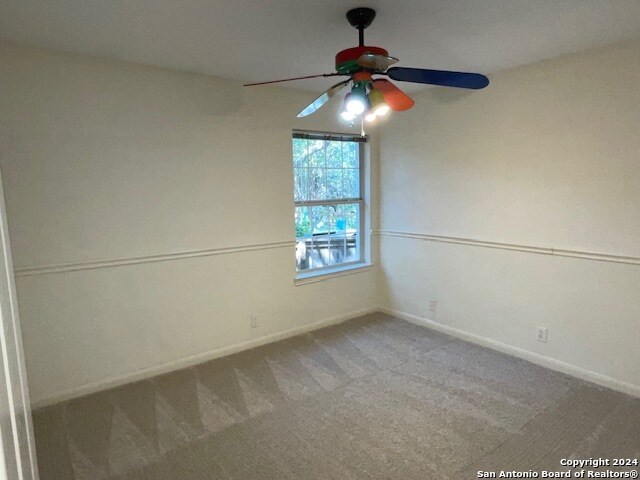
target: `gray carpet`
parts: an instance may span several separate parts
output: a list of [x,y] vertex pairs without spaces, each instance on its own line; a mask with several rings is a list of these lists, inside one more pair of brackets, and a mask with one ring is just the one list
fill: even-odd
[[560,458],[640,458],[640,399],[605,389],[490,350],[457,340],[382,314],[373,314],[342,324],[213,361],[188,369],[49,407],[33,414],[41,479],[184,480],[217,479],[251,480],[346,479],[472,479],[478,470],[561,470]]

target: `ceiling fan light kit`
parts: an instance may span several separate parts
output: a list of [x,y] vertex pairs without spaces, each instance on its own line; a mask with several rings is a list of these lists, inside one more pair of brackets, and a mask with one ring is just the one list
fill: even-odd
[[369,94],[369,99],[371,112],[375,115],[379,117],[385,116],[389,112],[390,108],[385,101],[382,93],[379,89],[372,88]]
[[244,86],[252,86],[318,77],[345,76],[350,77],[333,85],[297,114],[301,118],[313,114],[344,88],[351,83],[351,91],[344,96],[340,117],[345,121],[353,123],[359,119],[363,125],[365,120],[370,123],[387,114],[390,110],[399,111],[409,110],[416,103],[388,79],[377,76],[386,76],[396,81],[400,81],[468,89],[483,89],[489,84],[488,78],[482,74],[400,67],[388,68],[399,60],[391,56],[384,48],[364,45],[364,31],[374,20],[376,13],[372,8],[357,8],[347,11],[347,21],[359,31],[359,46],[339,51],[335,57],[335,73],[324,74],[247,84]]

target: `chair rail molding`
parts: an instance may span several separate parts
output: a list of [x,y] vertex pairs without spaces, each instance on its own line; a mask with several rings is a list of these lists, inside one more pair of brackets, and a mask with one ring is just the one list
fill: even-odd
[[375,232],[377,235],[412,239],[433,242],[457,244],[488,248],[516,251],[538,254],[575,258],[595,261],[599,261],[635,265],[640,265],[640,257],[616,254],[566,249],[500,242],[468,238],[402,231],[381,229]]
[[56,273],[62,273],[83,270],[97,269],[156,262],[168,261],[189,258],[231,254],[243,252],[255,251],[282,248],[292,248],[296,245],[294,241],[283,241],[276,242],[196,250],[182,251],[144,256],[130,257],[123,257],[99,260],[89,260],[80,262],[64,263],[39,266],[23,267],[15,267],[15,276],[20,277]]

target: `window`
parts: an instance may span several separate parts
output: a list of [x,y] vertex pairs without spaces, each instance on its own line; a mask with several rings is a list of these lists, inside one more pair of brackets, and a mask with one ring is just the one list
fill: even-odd
[[364,210],[363,193],[363,150],[365,139],[358,136],[294,132],[292,141],[293,149],[296,255],[297,272],[302,273],[320,271],[334,267],[356,264],[364,261],[362,230]]

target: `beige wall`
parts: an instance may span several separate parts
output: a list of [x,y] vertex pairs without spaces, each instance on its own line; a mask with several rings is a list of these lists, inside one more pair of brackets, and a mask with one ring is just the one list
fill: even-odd
[[[313,95],[282,88],[241,89],[238,82],[0,44],[0,162],[4,183],[29,377],[36,405],[206,357],[210,352],[381,306],[414,318],[424,317],[456,329],[609,378],[622,386],[640,387],[640,215],[640,137],[640,43],[636,42],[566,57],[493,75],[489,89],[477,93],[432,89],[416,95],[416,108],[390,118],[380,136],[372,138],[372,228],[378,229],[377,187],[382,177],[381,213],[382,271],[371,270],[302,286],[293,286],[291,135],[292,128],[342,131],[331,108],[318,117],[295,121],[295,114]],[[538,325],[550,328],[548,344],[534,341]],[[260,328],[249,329],[249,316],[259,314]],[[438,300],[437,313],[428,312],[428,300]],[[380,178],[376,169],[378,155],[383,162]]]
[[[416,96],[416,107],[411,111],[394,117],[381,134],[381,250],[386,308],[420,317],[606,377],[640,393],[640,42],[633,42],[565,57],[492,75],[490,88],[477,92],[431,89]],[[536,342],[536,326],[547,326],[549,334],[548,344]],[[428,300],[438,300],[436,313],[428,311]]]
[[[344,131],[331,110],[311,119],[295,120],[295,115],[314,95],[271,86],[244,90],[237,82],[79,56],[60,54],[4,44],[0,46],[0,154],[31,392],[36,404],[118,382],[145,368],[169,367],[192,356],[367,309],[374,305],[376,274],[374,270],[295,287],[291,153],[291,128]],[[246,251],[211,255],[220,249],[259,245]],[[249,329],[250,314],[259,314],[259,328]],[[41,267],[80,264],[49,273]],[[166,254],[177,254],[177,259],[153,261]],[[189,251],[201,252],[196,257],[184,258]],[[88,268],[105,259],[101,268]]]

